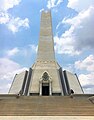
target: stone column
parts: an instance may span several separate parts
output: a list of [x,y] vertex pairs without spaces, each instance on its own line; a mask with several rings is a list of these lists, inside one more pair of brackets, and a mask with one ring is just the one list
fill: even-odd
[[39,95],[42,96],[42,81],[40,81],[39,84]]
[[52,82],[50,80],[49,85],[50,97],[52,94]]

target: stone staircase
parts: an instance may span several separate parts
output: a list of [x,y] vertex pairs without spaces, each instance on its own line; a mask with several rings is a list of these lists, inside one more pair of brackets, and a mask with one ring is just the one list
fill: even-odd
[[91,96],[89,95],[73,95],[73,97],[67,96],[22,96],[18,97],[15,95],[0,95],[0,116],[94,116],[94,105],[88,98]]

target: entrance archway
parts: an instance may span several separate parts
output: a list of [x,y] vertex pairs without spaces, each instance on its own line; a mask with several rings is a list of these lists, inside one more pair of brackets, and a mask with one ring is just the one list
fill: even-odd
[[46,72],[44,72],[42,76],[40,81],[39,82],[39,95],[42,96],[47,96],[52,95],[52,82],[50,77],[48,73]]

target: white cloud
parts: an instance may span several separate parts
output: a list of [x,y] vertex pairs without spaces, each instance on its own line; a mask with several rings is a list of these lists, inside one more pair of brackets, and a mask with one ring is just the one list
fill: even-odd
[[79,0],[68,0],[68,4],[67,7],[72,8],[77,7],[78,1]]
[[94,14],[94,7],[90,7],[85,11],[80,12],[77,16],[76,16],[72,18],[67,19],[63,19],[62,23],[67,25],[71,25],[70,26],[69,30],[65,31],[66,32],[62,34],[60,38],[59,39],[57,35],[55,38],[55,41],[58,54],[59,53],[71,54],[72,55],[81,53],[83,50],[92,49],[94,50],[94,32],[93,28]]
[[15,47],[11,49],[6,50],[5,53],[5,55],[8,59],[10,56],[10,59],[13,55],[15,58],[15,55],[23,56],[27,58],[29,55],[29,57],[32,56],[33,52],[34,54],[37,53],[38,46],[37,46],[34,44],[30,44],[28,45],[23,47],[17,48],[19,47]]
[[23,27],[28,28],[29,26],[29,22],[28,18],[25,18],[23,21],[21,18],[17,17],[18,18],[11,18],[11,20],[6,24],[9,30],[11,30],[13,33],[18,32],[19,28]]
[[19,17],[15,18],[13,17],[9,14],[5,12],[6,13],[2,12],[0,14],[0,24],[5,24],[8,28],[8,29],[12,31],[13,33],[18,32],[18,31],[21,27],[28,28],[29,26],[29,22],[28,18],[23,19],[23,20],[20,18]]
[[49,9],[56,7],[64,1],[62,0],[48,0],[47,7]]
[[54,37],[55,47],[55,49],[56,53],[61,54],[67,54],[72,55],[76,55],[80,54],[80,52],[75,50],[74,49],[73,45],[72,36],[68,35],[67,36],[67,32],[64,34],[59,38],[60,37],[56,36]]
[[94,0],[84,0],[86,1],[82,0],[68,0],[68,4],[67,7],[74,9],[77,11],[87,10],[89,7],[94,5]]
[[44,9],[41,9],[40,12],[44,11]]
[[0,24],[5,24],[9,22],[10,18],[9,14],[5,12],[0,12]]
[[93,93],[94,95],[94,72],[87,74],[80,74],[79,77],[80,82],[83,88],[85,93]]
[[81,70],[86,70],[92,72],[94,72],[94,55],[89,55],[88,57],[81,61],[81,60],[75,62],[75,68]]
[[22,1],[20,0],[1,0],[0,3],[0,24],[5,24],[8,28],[8,29],[12,31],[13,33],[18,32],[18,31],[21,27],[28,28],[29,26],[29,22],[28,18],[22,19],[18,17],[15,18],[10,14],[8,12],[9,9],[15,7],[13,6],[20,5],[18,4]]
[[27,58],[29,57],[33,57],[31,56],[37,53],[38,46],[37,46],[34,44],[30,44],[26,46],[25,46],[22,48],[18,48],[19,50],[19,55],[24,57],[28,59],[28,60],[32,58]]
[[74,66],[74,64],[67,64],[65,67],[63,64],[63,70],[65,70],[69,71],[73,73],[75,73]]
[[33,44],[31,44],[29,45],[32,51],[33,52],[37,52],[38,48],[39,47]]
[[11,85],[10,83],[6,84],[8,83],[4,84],[6,83],[2,84],[2,86],[0,86],[0,94],[3,94],[6,93],[4,94],[8,93],[9,89]]
[[26,70],[28,69],[24,67],[23,69],[18,63],[17,63],[7,58],[0,58],[0,93],[3,92],[1,93],[8,92],[7,90],[8,90],[13,79],[15,75],[16,74],[21,72],[25,70]]
[[85,72],[89,72],[87,74],[83,74],[83,73],[78,76],[81,84],[84,89],[85,93],[94,93],[94,55],[89,55],[89,56],[82,60],[76,61],[74,67],[75,65],[75,69],[79,70],[83,70]]
[[20,69],[20,65],[13,61],[7,58],[0,58],[0,79],[2,79],[6,78],[6,74],[11,73],[11,72],[16,70],[19,69]]
[[82,85],[83,86],[90,85],[94,85],[94,73],[89,73],[91,74],[81,74],[79,75],[79,79]]
[[20,51],[17,47],[16,47],[12,49],[7,51],[7,56],[12,56],[16,54]]
[[11,8],[12,8],[17,5],[20,5],[18,4],[22,1],[20,0],[0,0],[0,8],[2,11],[6,11],[10,9]]
[[94,85],[90,85],[90,87],[86,87],[86,86],[83,88],[85,93],[90,94],[94,94]]

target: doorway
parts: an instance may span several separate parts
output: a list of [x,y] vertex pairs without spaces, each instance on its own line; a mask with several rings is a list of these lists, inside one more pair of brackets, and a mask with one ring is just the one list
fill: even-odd
[[42,95],[45,96],[49,96],[49,84],[43,84],[42,87]]

